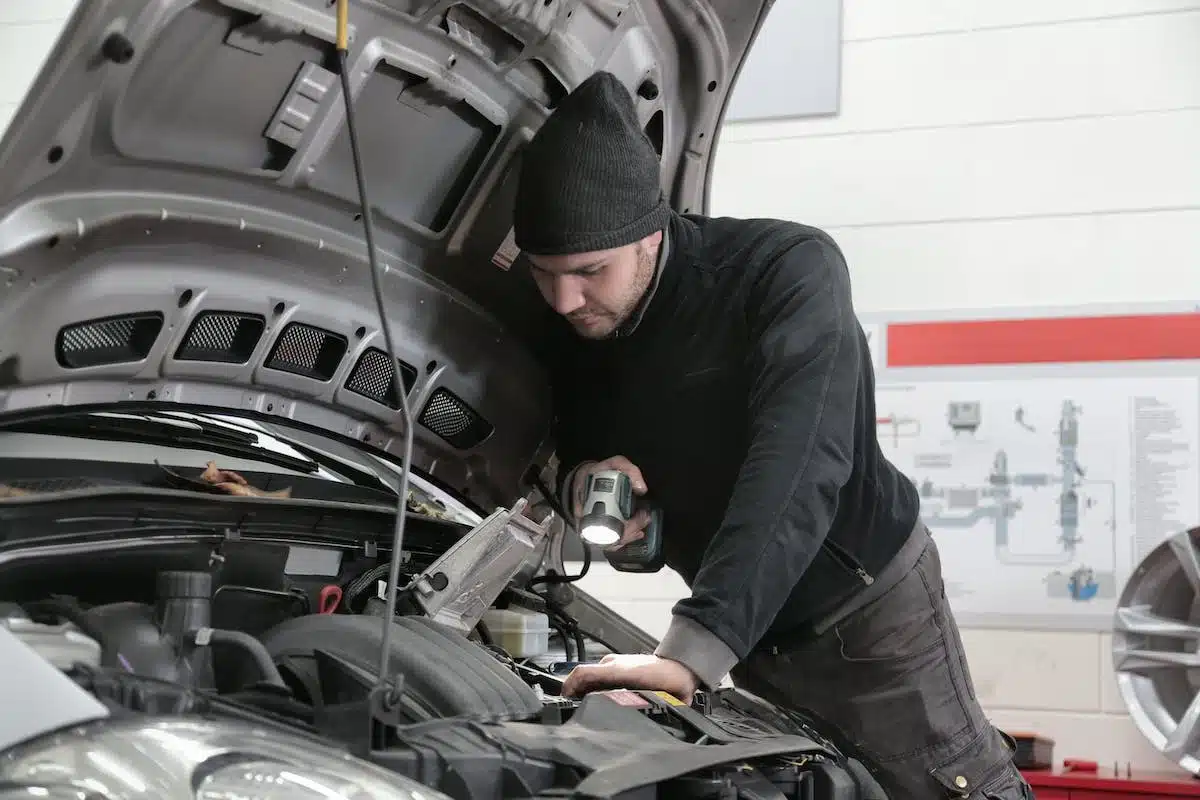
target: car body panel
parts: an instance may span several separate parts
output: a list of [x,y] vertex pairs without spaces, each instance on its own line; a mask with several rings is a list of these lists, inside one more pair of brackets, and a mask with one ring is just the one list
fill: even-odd
[[[84,408],[147,400],[202,410],[219,409],[306,428],[385,452],[399,453],[402,426],[373,297],[333,50],[334,10],[328,0],[91,0],[80,3],[0,144],[0,419],[69,406]],[[547,311],[522,269],[511,269],[511,206],[520,151],[559,98],[596,69],[612,70],[634,93],[640,117],[662,154],[663,183],[676,209],[704,209],[711,151],[736,70],[770,3],[733,0],[632,2],[609,0],[392,0],[351,3],[349,76],[375,218],[384,296],[416,425],[416,466],[483,506],[510,503],[528,466],[549,459],[551,403],[545,375],[528,345]]]

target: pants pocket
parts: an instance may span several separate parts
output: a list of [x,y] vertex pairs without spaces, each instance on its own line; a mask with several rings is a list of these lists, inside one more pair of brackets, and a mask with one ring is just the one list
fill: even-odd
[[928,759],[971,738],[987,724],[982,712],[972,698],[961,665],[961,647],[944,597],[936,549],[929,547],[913,571],[880,598],[846,619],[830,632],[834,639],[836,682],[842,698],[841,707],[830,715],[842,721],[870,757],[882,762],[923,760],[922,774],[930,768]]
[[888,662],[893,664],[918,658],[944,645],[943,621],[940,617],[941,598],[933,593],[927,579],[929,559],[936,559],[936,552],[930,548],[919,560],[915,569],[884,594],[834,626],[833,631],[839,642],[841,656],[844,661],[863,664]]
[[1012,752],[1006,745],[1000,733],[992,727],[987,727],[965,748],[943,763],[934,767],[930,773],[934,780],[944,791],[944,797],[965,800],[1026,800],[1034,795],[1012,760]]

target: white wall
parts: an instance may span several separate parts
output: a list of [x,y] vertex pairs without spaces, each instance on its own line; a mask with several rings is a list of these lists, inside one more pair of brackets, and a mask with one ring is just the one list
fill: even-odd
[[[846,0],[842,113],[834,118],[731,126],[722,133],[712,213],[785,217],[827,227],[842,243],[853,267],[857,307],[865,311],[1200,299],[1200,0]],[[1112,685],[1108,635],[967,629],[964,634],[978,690],[999,726],[1040,731],[1057,739],[1056,755],[1170,769],[1133,728]],[[32,79],[75,0],[0,1],[0,123],[3,127]],[[626,577],[597,566],[583,585],[659,636],[683,587],[674,576]]]
[[711,210],[716,214],[781,216],[827,227],[841,241],[854,268],[857,304],[863,310],[952,308],[1061,303],[1177,300],[1200,289],[1200,153],[1200,3],[1190,0],[895,0],[885,3],[845,0],[842,113],[832,118],[731,126],[722,133]]

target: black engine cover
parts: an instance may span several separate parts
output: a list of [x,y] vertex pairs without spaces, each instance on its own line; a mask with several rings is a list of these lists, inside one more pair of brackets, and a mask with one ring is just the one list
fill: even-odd
[[[396,617],[390,641],[390,669],[403,677],[402,721],[414,722],[460,716],[518,719],[536,717],[542,710],[542,702],[533,690],[489,652],[473,642],[424,617]],[[333,687],[321,686],[317,651],[328,653],[374,676],[377,672],[382,636],[382,621],[377,617],[344,615],[312,615],[289,620],[270,630],[261,639],[287,680],[296,682],[316,708],[344,699],[330,696]]]
[[379,618],[343,615],[317,615],[290,620],[269,631],[262,640],[284,675],[314,706],[317,729],[351,746],[358,754],[460,800],[578,798],[640,800],[878,800],[864,771],[808,726],[764,702],[733,689],[709,694],[699,708],[653,691],[597,692],[576,703],[555,698],[548,704],[508,666],[483,647],[423,617],[397,617],[391,636],[391,671],[403,681],[399,713],[372,723],[368,696],[375,683],[382,632]]

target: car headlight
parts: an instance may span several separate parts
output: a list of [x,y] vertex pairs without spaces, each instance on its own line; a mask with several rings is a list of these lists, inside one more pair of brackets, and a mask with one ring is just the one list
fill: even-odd
[[318,742],[235,721],[176,718],[150,720],[134,719],[98,722],[50,735],[12,749],[0,756],[0,785],[29,787],[26,798],[67,796],[64,789],[97,800],[283,800],[451,800],[443,794],[346,753],[323,750]]

